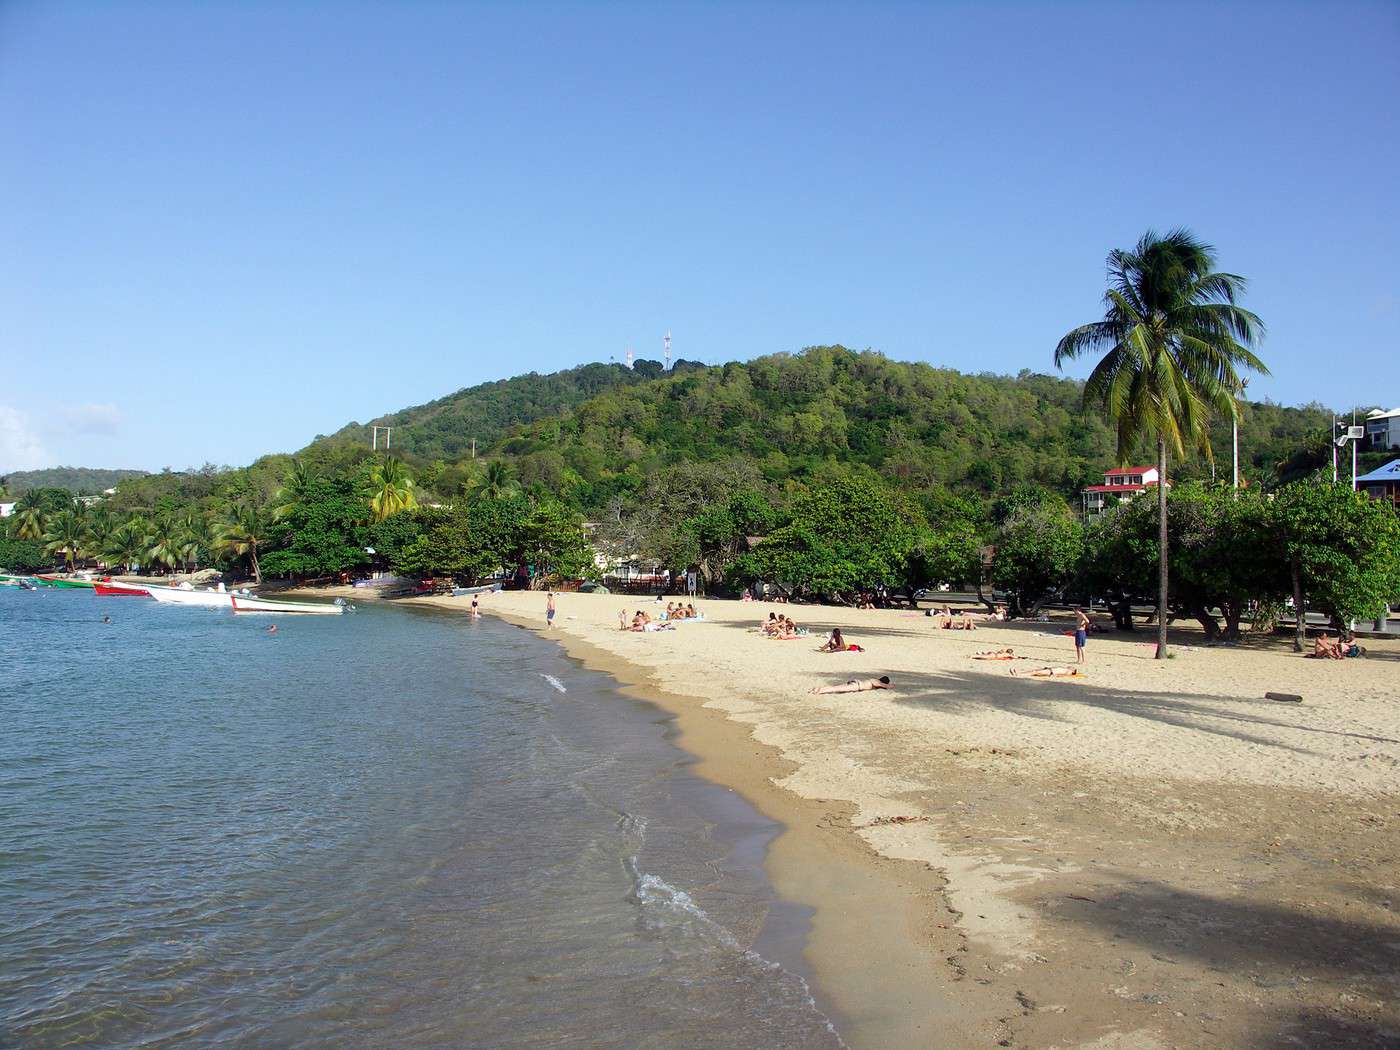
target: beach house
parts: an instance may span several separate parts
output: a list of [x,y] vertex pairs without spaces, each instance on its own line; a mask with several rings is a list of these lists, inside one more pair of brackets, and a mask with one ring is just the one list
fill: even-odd
[[1154,466],[1136,466],[1105,471],[1103,484],[1089,486],[1081,490],[1083,513],[1087,519],[1094,519],[1117,502],[1129,499],[1158,483],[1159,477],[1158,469]]
[[1357,488],[1375,499],[1386,501],[1400,511],[1400,457],[1379,468],[1356,479]]
[[1365,425],[1366,429],[1367,448],[1371,450],[1383,450],[1400,448],[1400,406],[1389,410],[1376,410],[1368,414]]

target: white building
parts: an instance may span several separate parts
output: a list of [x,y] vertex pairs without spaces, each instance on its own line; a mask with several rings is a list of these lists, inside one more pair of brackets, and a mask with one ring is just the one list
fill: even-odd
[[1148,488],[1157,485],[1159,478],[1158,468],[1154,466],[1140,466],[1115,469],[1104,473],[1104,484],[1089,486],[1082,490],[1083,512],[1088,517],[1097,517],[1116,502],[1129,499]]
[[14,502],[0,502],[0,518],[5,518],[9,517],[14,513],[14,509],[16,505]]
[[1383,450],[1400,448],[1400,407],[1389,410],[1377,410],[1369,414],[1366,420],[1367,448],[1374,450]]

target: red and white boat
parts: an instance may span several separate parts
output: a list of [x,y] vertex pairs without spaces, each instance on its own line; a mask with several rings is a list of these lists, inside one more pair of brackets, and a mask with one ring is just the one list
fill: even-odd
[[95,581],[94,586],[95,593],[100,596],[118,596],[151,597],[150,591],[145,587],[113,581]]

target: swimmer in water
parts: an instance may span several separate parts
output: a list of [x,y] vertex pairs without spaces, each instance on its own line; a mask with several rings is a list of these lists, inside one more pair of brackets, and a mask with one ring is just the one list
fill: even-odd
[[109,615],[104,615],[102,622],[105,624],[111,624],[112,621]]
[[276,624],[269,624],[265,629],[266,633],[270,634],[274,634],[277,632],[278,628]]

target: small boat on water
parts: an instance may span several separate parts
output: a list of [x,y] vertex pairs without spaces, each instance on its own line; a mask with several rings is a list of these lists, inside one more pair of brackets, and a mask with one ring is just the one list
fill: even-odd
[[467,596],[475,594],[499,592],[502,588],[502,584],[496,584],[458,588],[454,587],[451,592],[452,596]]
[[144,587],[112,581],[96,581],[94,585],[95,593],[99,596],[116,596],[151,597],[150,591]]
[[345,606],[341,604],[299,602],[265,599],[242,595],[231,595],[231,601],[234,613],[287,613],[333,615],[342,614],[345,610]]
[[158,602],[163,604],[186,605],[216,608],[231,608],[232,592],[213,590],[197,590],[192,588],[172,587],[156,585],[148,585],[146,589],[148,594]]
[[76,578],[62,577],[55,574],[36,574],[35,578],[41,585],[58,588],[80,588],[91,589],[95,586],[94,581]]

